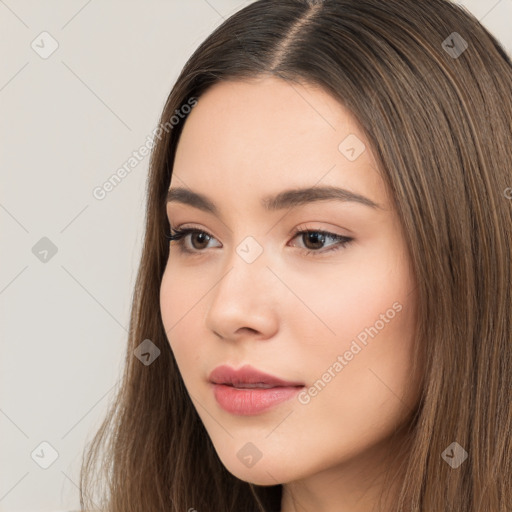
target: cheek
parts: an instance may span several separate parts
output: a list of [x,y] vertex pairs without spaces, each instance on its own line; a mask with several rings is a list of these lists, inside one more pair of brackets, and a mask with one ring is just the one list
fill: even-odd
[[347,252],[335,263],[313,263],[303,272],[288,273],[288,281],[293,282],[293,291],[302,304],[291,296],[288,302],[289,312],[282,315],[291,315],[304,334],[303,340],[311,339],[324,342],[338,350],[349,344],[351,340],[359,335],[362,341],[369,336],[365,329],[369,329],[377,323],[378,332],[401,331],[409,327],[409,323],[404,321],[404,317],[408,317],[414,284],[400,240],[384,236],[380,240],[374,241],[366,247],[358,246]]
[[177,260],[172,263],[168,262],[162,278],[160,289],[160,306],[162,314],[162,319],[167,331],[172,328],[171,334],[185,323],[188,328],[191,328],[198,323],[194,317],[200,308],[209,288],[205,284],[204,275],[201,269],[191,271],[181,266]]
[[[403,412],[403,407],[414,406],[415,397],[410,372],[413,354],[416,308],[413,277],[400,245],[383,238],[382,244],[373,244],[374,250],[358,251],[356,255],[345,258],[342,265],[319,268],[313,274],[309,273],[296,282],[298,293],[307,298],[305,302],[310,310],[294,305],[289,314],[294,316],[295,333],[302,339],[302,357],[308,361],[308,383],[313,387],[310,404],[314,407],[337,409],[345,427],[354,426],[354,436],[364,425],[364,417],[372,417],[379,410],[385,417]],[[372,418],[372,422],[379,422],[378,415]],[[332,425],[338,422],[330,420]]]
[[200,358],[200,352],[197,345],[201,338],[194,332],[195,326],[199,327],[199,322],[196,317],[200,309],[200,298],[204,296],[207,291],[203,289],[200,281],[187,274],[186,278],[176,270],[176,265],[168,265],[163,276],[160,289],[160,307],[164,329],[171,348],[184,380],[193,372],[189,371]]

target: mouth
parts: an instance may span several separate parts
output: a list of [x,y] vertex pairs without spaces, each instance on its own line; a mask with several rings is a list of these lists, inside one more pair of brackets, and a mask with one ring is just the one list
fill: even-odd
[[226,384],[220,384],[210,383],[215,399],[220,407],[230,414],[242,416],[251,416],[263,413],[268,410],[293,398],[304,386],[274,386],[262,384],[241,384],[237,386]]
[[285,387],[303,387],[301,386],[285,386],[268,384],[260,383],[242,383],[235,385],[236,384],[223,383],[219,383],[219,384],[235,388],[236,389],[271,389]]
[[290,399],[298,393],[300,389],[305,387],[303,382],[288,381],[257,369],[249,365],[245,365],[238,369],[224,364],[214,369],[209,376],[209,384],[216,400],[220,407],[231,414],[240,415],[254,415],[259,414]]
[[239,388],[253,388],[258,387],[262,388],[287,387],[304,386],[303,382],[289,381],[264,372],[255,368],[250,365],[245,365],[238,369],[235,369],[227,365],[222,365],[215,368],[209,375],[209,379],[210,383],[228,385]]

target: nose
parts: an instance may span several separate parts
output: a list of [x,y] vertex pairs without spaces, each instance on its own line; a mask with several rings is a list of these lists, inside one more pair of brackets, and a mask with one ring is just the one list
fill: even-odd
[[231,340],[238,340],[249,335],[261,339],[271,338],[278,328],[279,302],[280,289],[278,280],[269,268],[265,252],[261,253],[254,261],[246,257],[243,250],[246,246],[242,243],[238,248],[239,252],[235,250],[227,262],[221,277],[208,295],[210,301],[204,319],[206,328],[213,332],[222,339]]

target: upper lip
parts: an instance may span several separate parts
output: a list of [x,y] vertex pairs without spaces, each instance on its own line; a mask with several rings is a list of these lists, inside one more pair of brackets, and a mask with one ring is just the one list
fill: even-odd
[[261,371],[249,365],[245,365],[237,370],[227,365],[222,365],[215,368],[209,375],[209,381],[216,384],[225,384],[235,386],[243,384],[260,384],[269,385],[275,387],[280,387],[303,386],[304,384],[300,382],[295,382],[287,381]]

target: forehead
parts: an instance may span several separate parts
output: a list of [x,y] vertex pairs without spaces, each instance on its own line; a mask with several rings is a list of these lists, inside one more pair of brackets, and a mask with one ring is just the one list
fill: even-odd
[[171,186],[186,186],[210,195],[222,187],[225,194],[250,197],[267,195],[285,188],[321,185],[343,187],[365,195],[382,204],[386,201],[386,195],[376,163],[357,121],[344,106],[322,89],[316,86],[285,81],[277,78],[259,78],[245,81],[230,81],[217,83],[202,95],[186,120],[176,152]]

